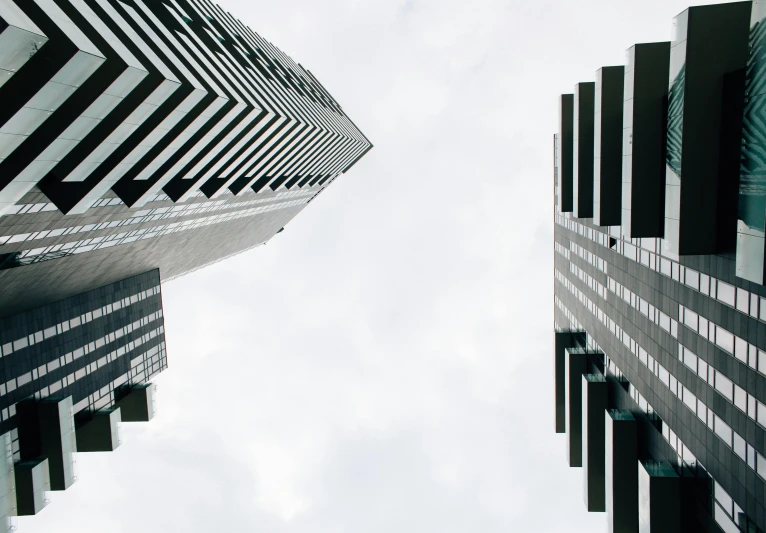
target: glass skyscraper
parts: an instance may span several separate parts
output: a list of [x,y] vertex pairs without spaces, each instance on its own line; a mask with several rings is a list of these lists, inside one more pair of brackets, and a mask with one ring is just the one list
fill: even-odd
[[268,241],[339,175],[349,170],[372,146],[313,74],[236,19],[207,0],[142,1],[138,0],[0,0],[0,216],[0,283],[4,288],[0,315],[41,304],[158,267],[166,280]]
[[161,283],[265,243],[369,150],[372,146],[314,75],[235,18],[207,0],[0,0],[0,365],[0,516],[7,531],[15,529],[14,516],[35,514],[48,504],[50,490],[66,490],[76,479],[76,452],[111,451],[121,444],[121,423],[148,421],[155,415],[153,376],[167,367]]
[[758,185],[764,173],[766,136],[762,116],[763,26],[766,13],[763,2],[739,2],[690,8],[674,18],[672,41],[636,44],[627,51],[626,65],[599,68],[593,80],[576,84],[573,94],[560,96],[558,133],[554,137],[555,224],[554,335],[555,431],[566,435],[568,465],[583,469],[583,496],[588,512],[605,512],[612,532],[766,532],[766,289],[763,276],[765,189]]

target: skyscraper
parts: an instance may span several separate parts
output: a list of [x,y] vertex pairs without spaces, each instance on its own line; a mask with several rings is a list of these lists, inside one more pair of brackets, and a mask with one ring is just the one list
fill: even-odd
[[266,243],[340,175],[347,172],[372,146],[314,75],[209,0],[0,0],[0,198],[0,448],[0,529],[14,530],[13,516],[35,514],[48,504],[48,490],[66,490],[75,480],[75,452],[111,451],[122,443],[120,423],[148,421],[155,414],[153,376],[167,367],[160,283]]
[[136,0],[0,0],[0,157],[0,243],[0,283],[4,288],[0,316],[76,294],[157,267],[165,280],[268,241],[339,175],[348,171],[372,146],[316,78],[263,38],[207,0],[174,0],[151,2]]
[[76,479],[74,452],[112,451],[121,444],[120,422],[150,421],[155,411],[152,377],[167,367],[164,327],[159,270],[153,270],[87,292],[0,320],[0,436],[6,455],[0,465],[0,517],[9,522],[12,516],[36,514],[46,505],[46,490],[66,490]]
[[554,137],[555,226],[554,347],[555,431],[566,435],[568,465],[583,469],[586,510],[607,513],[609,531],[766,532],[766,290],[763,273],[765,189],[758,185],[764,174],[762,105],[764,3],[739,2],[690,8],[674,18],[671,42],[637,44],[628,50],[626,64],[596,70],[595,81],[576,84],[574,95],[561,95],[558,133]]

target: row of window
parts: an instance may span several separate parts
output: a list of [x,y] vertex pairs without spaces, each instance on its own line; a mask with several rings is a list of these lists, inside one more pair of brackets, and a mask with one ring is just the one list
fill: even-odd
[[678,332],[678,322],[621,284],[610,277],[607,277],[607,285],[609,290],[651,321],[665,331],[675,338],[677,338]]
[[586,249],[573,241],[570,241],[570,250],[582,259],[584,260],[604,273],[608,273],[608,263],[602,258]]
[[129,243],[139,240],[160,237],[171,233],[193,229],[213,224],[221,223],[287,208],[295,207],[306,203],[305,198],[277,204],[272,204],[235,212],[221,214],[158,226],[89,239],[22,251],[17,258],[18,263],[25,265],[91,251]]
[[561,273],[557,269],[556,277],[585,307],[631,351],[663,384],[704,422],[722,440],[757,473],[766,481],[766,459],[761,455],[727,424],[686,388],[662,365],[640,346],[605,313]]
[[[117,340],[139,328],[144,326],[161,317],[163,312],[158,311],[120,328],[100,338],[72,351],[17,377],[11,379],[5,383],[0,385],[0,396],[7,394],[24,385],[45,375],[50,372],[66,365],[108,344]],[[119,357],[131,351],[131,342],[111,352],[107,357]],[[111,358],[106,362],[111,362]]]
[[[47,203],[41,203],[19,204],[14,205],[7,208],[4,215],[15,215],[28,214],[40,212],[56,211],[57,208],[55,204],[49,202]],[[99,207],[121,205],[125,204],[120,198],[101,198],[95,202],[91,207]],[[164,193],[148,197],[147,202],[169,201],[171,199]],[[202,191],[198,190],[190,195],[190,198],[197,197],[203,195]]]
[[754,345],[735,335],[682,305],[679,305],[679,318],[685,326],[728,353],[734,356],[744,364],[761,373],[766,374],[766,352],[760,350]]
[[570,272],[574,274],[586,285],[603,299],[606,300],[607,296],[606,287],[603,285],[574,263],[570,261]]
[[697,356],[690,350],[679,343],[679,359],[704,381],[752,419],[766,428],[766,406],[718,371],[711,367],[702,359]]
[[[748,530],[749,520],[743,511],[714,479],[714,494],[715,503],[713,515],[715,522],[727,533],[738,533],[742,530]],[[642,411],[651,417],[658,420],[661,424],[663,437],[678,455],[678,462],[704,469],[704,467],[664,421],[658,416],[653,408],[640,393],[637,388],[628,381],[628,392]],[[555,304],[564,314],[569,322],[569,327],[578,330],[585,330],[565,305],[556,296]],[[623,374],[612,360],[607,355],[606,364],[610,372],[621,378]],[[599,349],[598,345],[592,342],[592,337],[588,334],[588,342],[591,347]]]
[[[682,323],[718,347],[736,357],[745,364],[756,370],[766,374],[766,352],[761,351],[755,346],[736,336],[680,304],[679,307],[679,317]],[[720,372],[708,367],[707,362],[698,359],[696,355],[679,343],[679,358],[697,373],[707,383],[717,390],[752,419],[766,427],[766,407]],[[606,277],[609,290],[618,296],[677,339],[677,322],[657,309],[612,278]],[[602,291],[599,290],[600,284],[574,265],[570,263],[570,270],[598,294],[603,297]],[[574,249],[570,244],[570,249]]]
[[[766,298],[694,270],[668,258],[661,256],[661,246],[658,239],[633,239],[640,242],[640,246],[628,241],[618,239],[613,249],[622,255],[693,289],[743,313],[766,323]],[[589,227],[560,215],[555,215],[556,223],[606,248],[611,248],[609,235]]]
[[[229,200],[217,200],[137,211],[130,218],[91,224],[81,225],[29,233],[15,234],[0,237],[0,245],[61,236],[145,223],[159,220],[196,215],[198,214],[227,209],[240,209],[252,205],[273,201],[277,197],[258,198],[243,202],[229,203]],[[311,192],[289,191],[276,196],[284,197],[288,195],[297,196],[309,196]]]
[[554,250],[568,260],[570,259],[570,250],[565,247],[557,242],[555,242],[554,248],[556,249]]
[[[114,405],[114,391],[121,386],[129,382],[134,383],[145,383],[147,379],[133,379],[130,372],[121,375],[104,387],[95,391],[84,398],[74,405],[73,411],[76,413],[86,409],[96,410],[105,408]],[[161,368],[166,368],[166,350],[164,341],[149,350],[138,355],[131,360],[131,365],[136,361],[153,360],[159,360]]]
[[20,338],[14,341],[3,344],[0,348],[0,357],[8,356],[14,352],[43,341],[85,324],[100,317],[108,315],[120,309],[125,308],[149,297],[160,294],[160,287],[159,285],[140,292],[114,301],[106,305],[68,320],[63,321],[55,325],[35,332]]
[[[143,344],[164,333],[164,325],[149,332],[112,351],[95,361],[42,388],[35,393],[35,397],[44,398],[54,394],[86,376],[125,355],[131,353]],[[39,376],[41,377],[51,369],[44,365],[26,374],[24,384]],[[0,410],[0,420],[5,420],[15,415],[15,404]],[[9,392],[15,388],[16,383],[12,380],[6,383]],[[69,363],[79,357],[69,353],[65,364]],[[57,360],[54,368],[58,368],[61,361]],[[18,386],[23,386],[20,381]],[[142,353],[135,357],[141,357]]]

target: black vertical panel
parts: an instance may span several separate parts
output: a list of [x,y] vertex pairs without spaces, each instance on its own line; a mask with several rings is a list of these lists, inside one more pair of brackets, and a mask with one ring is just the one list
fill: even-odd
[[585,332],[565,329],[559,329],[554,332],[554,375],[555,393],[554,397],[555,415],[555,429],[556,433],[566,433],[566,372],[565,368],[566,362],[566,358],[565,349],[585,346]]
[[559,168],[560,191],[559,198],[559,210],[562,212],[573,212],[573,132],[574,94],[564,94],[559,97],[559,140],[560,144],[558,169]]
[[605,512],[605,435],[604,414],[608,406],[608,387],[606,379],[600,374],[585,374],[582,379],[582,422],[583,426],[582,431],[583,474],[584,488],[583,494],[586,508],[589,512]]
[[594,98],[595,82],[583,82],[576,85],[574,94],[573,145],[573,215],[578,218],[591,218],[593,214],[594,125]]
[[624,95],[622,207],[623,212],[621,220],[624,235],[629,238],[662,237],[664,225],[665,181],[665,136],[667,120],[667,98],[670,49],[670,42],[636,44],[627,51],[628,63],[625,74]]
[[[668,253],[672,255],[714,254],[729,251],[733,236],[719,236],[720,232],[734,231],[732,220],[721,220],[720,215],[731,217],[730,198],[736,194],[738,184],[728,169],[734,156],[724,136],[738,125],[738,119],[722,121],[729,109],[741,114],[740,95],[732,94],[744,89],[737,75],[725,82],[726,74],[746,68],[747,64],[751,1],[693,7],[677,17],[677,39],[673,42],[669,86],[666,195],[664,236]],[[722,182],[719,174],[723,169],[730,180]],[[719,211],[719,201],[725,203]],[[725,226],[719,232],[719,223]]]
[[594,130],[594,224],[604,226],[621,225],[622,170],[622,158],[623,114],[625,67],[621,66],[599,68],[596,75]]

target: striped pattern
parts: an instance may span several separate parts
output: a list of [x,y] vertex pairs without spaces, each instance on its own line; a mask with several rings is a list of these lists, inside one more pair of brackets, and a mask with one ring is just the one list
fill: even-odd
[[175,202],[184,201],[200,193],[211,199],[224,193],[273,192],[296,189],[319,190],[358,161],[372,146],[314,76],[263,38],[207,0],[0,0],[0,97],[5,104],[0,109],[0,214],[11,211],[21,198],[36,187],[63,213],[82,214],[103,197],[116,196],[129,207],[140,207],[161,193]]

